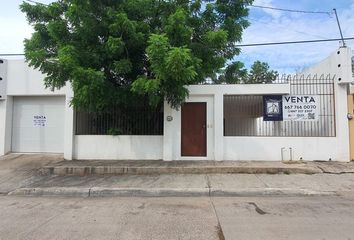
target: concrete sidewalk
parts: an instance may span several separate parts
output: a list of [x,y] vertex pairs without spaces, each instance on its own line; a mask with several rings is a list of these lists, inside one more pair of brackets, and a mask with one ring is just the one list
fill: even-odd
[[76,196],[89,197],[122,196],[155,197],[178,196],[180,197],[189,196],[268,196],[266,195],[287,196],[336,195],[354,193],[354,174],[320,174],[310,175],[300,174],[288,175],[280,174],[276,175],[258,174],[176,174],[172,175],[139,175],[111,176],[41,176],[38,180],[11,191],[8,195],[35,196]]
[[47,155],[39,154],[11,154],[0,157],[0,194],[3,195],[8,193],[8,192],[20,187],[25,186],[29,184],[38,180],[39,176],[39,169],[44,166],[55,162],[59,162],[63,160],[63,156],[56,154],[45,154]]
[[[308,162],[291,164],[276,162],[251,162],[229,162],[187,162],[181,163],[171,162],[167,163],[156,161],[150,164],[139,161],[131,165],[126,165],[132,161],[114,162],[114,166],[120,166],[126,169],[133,166],[150,169],[166,168],[174,171],[178,170],[178,174],[173,173],[163,174],[154,174],[150,171],[143,174],[132,174],[130,170],[125,170],[124,174],[117,175],[111,174],[88,174],[81,176],[70,174],[63,175],[43,174],[43,170],[50,166],[73,166],[77,163],[86,164],[81,167],[85,170],[85,166],[102,167],[101,163],[105,163],[102,169],[112,166],[113,162],[105,161],[101,162],[71,161],[62,161],[62,155],[17,155],[13,154],[0,158],[0,192],[4,195],[37,196],[70,196],[93,197],[116,196],[152,196],[156,197],[171,196],[261,196],[269,195],[286,196],[330,195],[354,194],[354,175],[351,171],[354,163],[318,162]],[[213,166],[218,169],[235,168],[252,169],[246,174],[209,173]],[[289,169],[306,169],[317,169],[312,171],[317,174],[290,174]],[[207,170],[203,173],[195,174],[196,172],[186,174],[185,170],[197,169],[198,166]],[[282,172],[287,174],[263,174],[264,169],[275,169],[275,172]],[[310,173],[307,170],[302,173]]]

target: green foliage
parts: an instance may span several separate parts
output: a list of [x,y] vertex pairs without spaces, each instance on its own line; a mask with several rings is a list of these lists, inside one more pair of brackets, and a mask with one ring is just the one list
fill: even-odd
[[123,131],[121,129],[117,128],[110,128],[109,130],[108,128],[107,134],[110,135],[114,136],[121,135],[122,135]]
[[278,72],[273,70],[268,69],[270,68],[268,64],[264,62],[256,61],[255,61],[251,68],[249,75],[249,76],[245,82],[246,83],[270,83],[274,81],[277,77],[278,76]]
[[166,35],[161,35],[153,34],[149,40],[149,46],[147,49],[147,53],[151,66],[151,70],[155,78],[151,78],[141,77],[131,85],[134,92],[144,93],[145,92],[149,94],[150,98],[150,102],[153,106],[160,102],[159,95],[164,97],[173,108],[178,108],[188,95],[188,91],[184,86],[194,82],[197,74],[196,71],[200,64],[200,60],[193,57],[191,50],[185,47],[172,47],[169,43]]
[[171,44],[175,46],[180,46],[187,45],[190,43],[193,31],[191,27],[187,25],[187,13],[184,9],[180,8],[175,11],[177,12],[170,15],[167,20],[167,24],[165,27],[165,31]]
[[245,82],[248,76],[248,72],[244,65],[242,62],[237,61],[230,64],[226,67],[224,71],[218,78],[215,82],[215,83],[219,83],[236,84]]
[[251,67],[250,71],[247,70],[242,62],[237,61],[228,65],[224,70],[218,77],[214,82],[217,83],[238,84],[239,83],[253,84],[266,83],[270,83],[274,81],[278,76],[278,72],[270,69],[269,65],[265,62],[255,61]]
[[[23,2],[20,7],[35,30],[31,38],[25,40],[25,56],[30,65],[38,69],[47,75],[45,81],[47,88],[58,89],[71,82],[75,94],[72,103],[75,107],[93,111],[102,111],[114,105],[127,105],[148,100],[155,107],[165,99],[173,108],[178,108],[189,95],[185,85],[202,83],[207,77],[216,80],[221,70],[229,60],[240,52],[235,45],[241,40],[242,32],[249,24],[246,18],[248,14],[247,4],[251,4],[253,0],[236,1],[232,0],[217,1],[203,0],[127,0],[123,1],[101,0],[59,0],[48,5],[34,4]],[[227,80],[232,82],[231,77],[244,72],[235,73],[236,67],[227,67]]]

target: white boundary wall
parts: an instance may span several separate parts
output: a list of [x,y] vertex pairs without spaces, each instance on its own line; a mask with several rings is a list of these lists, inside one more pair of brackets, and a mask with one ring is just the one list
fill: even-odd
[[306,75],[311,74],[312,76],[317,74],[319,78],[322,74],[331,74],[331,76],[336,76],[334,84],[335,98],[336,136],[337,137],[245,137],[224,137],[224,147],[223,160],[281,160],[281,148],[292,148],[293,152],[293,160],[325,160],[350,161],[349,144],[349,131],[347,115],[347,105],[348,83],[352,81],[351,64],[351,48],[340,48],[340,49],[318,64],[305,70],[302,74]]
[[[189,86],[190,96],[187,101],[192,102],[202,101],[207,102],[207,142],[208,148],[207,157],[187,158],[181,156],[180,142],[181,136],[181,116],[180,111],[173,110],[165,102],[164,111],[164,136],[96,136],[92,135],[74,136],[74,112],[69,103],[73,95],[71,88],[67,87],[53,93],[44,87],[44,76],[38,71],[28,67],[24,60],[5,60],[0,70],[6,75],[6,98],[0,101],[0,156],[11,151],[12,118],[13,98],[17,96],[66,96],[64,135],[64,158],[69,160],[74,159],[131,159],[198,160],[281,160],[281,148],[293,148],[293,159],[314,160],[328,160],[349,161],[349,133],[347,115],[347,100],[348,84],[351,80],[351,50],[347,48],[341,48],[329,57],[317,65],[305,71],[304,74],[320,74],[326,73],[337,76],[335,83],[336,133],[336,137],[223,137],[223,98],[224,94],[249,95],[290,94],[290,84],[264,84],[242,85],[197,85]],[[173,121],[167,121],[167,116],[173,117]]]
[[[290,94],[290,85],[286,84],[275,84],[235,85],[201,85],[189,86],[190,96],[187,102],[200,101],[207,102],[208,112],[211,107],[212,114],[207,116],[207,141],[213,144],[208,144],[209,149],[206,157],[181,157],[180,141],[181,137],[181,115],[180,111],[173,110],[165,102],[164,143],[164,160],[182,160],[186,159],[191,160],[251,160],[282,160],[282,148],[288,149],[292,148],[292,159],[297,160],[301,159],[306,160],[326,160],[349,161],[349,134],[347,114],[347,101],[348,83],[351,82],[351,48],[341,48],[328,58],[303,72],[306,75],[310,74],[325,75],[329,74],[336,77],[334,85],[335,97],[336,137],[237,137],[223,136],[223,96],[228,94],[237,95],[255,95]],[[167,116],[171,116],[173,120],[167,122]]]
[[[290,90],[290,84],[258,84],[240,85],[236,84],[234,85],[197,85],[189,86],[190,95],[186,102],[207,102],[207,157],[181,157],[181,112],[170,108],[166,102],[164,106],[164,113],[165,117],[164,124],[164,160],[225,160],[224,151],[223,120],[223,96],[226,94],[255,95],[270,94],[289,94]],[[170,116],[174,119],[171,121],[167,121],[167,116]],[[243,145],[239,147],[245,148],[245,146]]]
[[161,160],[162,158],[163,136],[140,136],[124,135],[118,136],[96,135],[76,135],[75,138],[74,159],[96,159],[115,160],[131,160],[135,159],[140,160]]

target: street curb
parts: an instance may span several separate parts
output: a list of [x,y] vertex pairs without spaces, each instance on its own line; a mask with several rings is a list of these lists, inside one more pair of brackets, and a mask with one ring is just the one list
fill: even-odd
[[266,196],[321,196],[338,195],[337,191],[317,191],[306,189],[275,188],[264,188],[242,189],[195,188],[116,188],[110,188],[94,187],[90,188],[62,187],[51,187],[49,188],[19,188],[7,194],[10,196],[53,196],[76,197],[204,197],[208,196],[215,197],[243,197]]
[[41,169],[40,172],[45,175],[51,175],[51,174],[60,176],[73,175],[79,176],[94,175],[143,175],[166,174],[318,174],[323,172],[319,167],[292,167],[251,167],[239,166],[235,167],[229,166],[222,166],[184,167],[144,167],[100,166],[46,166]]
[[48,188],[19,188],[7,194],[10,196],[55,196],[76,197],[88,197],[89,195],[90,188],[80,188],[72,187],[68,188],[62,187],[50,187]]
[[299,196],[320,196],[337,195],[337,191],[316,191],[308,189],[302,189],[280,188],[262,188],[240,189],[237,190],[233,189],[213,189],[213,187],[210,191],[210,195],[213,196],[217,197],[218,196],[223,197],[221,196],[230,197],[241,197],[264,196],[294,196],[292,197]]
[[179,188],[109,188],[93,187],[90,191],[90,197],[129,197],[133,196],[140,197],[190,197],[209,196],[209,188],[187,188],[183,189]]

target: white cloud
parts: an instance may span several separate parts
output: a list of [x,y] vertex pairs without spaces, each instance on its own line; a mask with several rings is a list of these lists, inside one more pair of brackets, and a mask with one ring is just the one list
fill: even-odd
[[[260,10],[276,19],[282,16],[282,12],[273,10],[271,9],[264,8],[260,8]],[[274,7],[273,2],[273,0],[255,0],[253,3],[253,5],[259,6]]]
[[[335,17],[334,16],[322,15],[287,13],[280,16],[272,16],[270,18],[268,13],[262,17],[252,18],[252,12],[250,16],[251,26],[244,31],[243,40],[243,44],[250,43],[275,42],[305,40],[337,38],[340,37]],[[325,58],[339,47],[339,42],[328,42],[326,43],[298,44],[288,45],[280,45],[256,47],[246,47],[242,48],[242,54],[236,58],[246,62],[248,66],[254,61],[257,60],[268,62],[272,68],[282,72],[293,72],[316,63]],[[343,32],[345,37],[354,37],[354,4],[353,4],[346,9],[338,12],[342,27]],[[259,5],[264,4],[271,4],[272,0],[258,0]],[[347,46],[354,46],[354,41],[348,41]]]
[[31,27],[27,24],[24,18],[18,18],[20,17],[12,18],[6,18],[0,17],[0,37],[1,41],[0,48],[0,53],[23,53],[23,40],[30,37],[33,31]]
[[[29,26],[25,17],[25,14],[20,11],[19,6],[22,2],[22,0],[13,0],[9,1],[2,1],[0,9],[0,54],[9,53],[24,53],[23,44],[23,40],[30,37],[33,31],[33,27]],[[37,0],[40,2],[47,4],[55,0]]]

